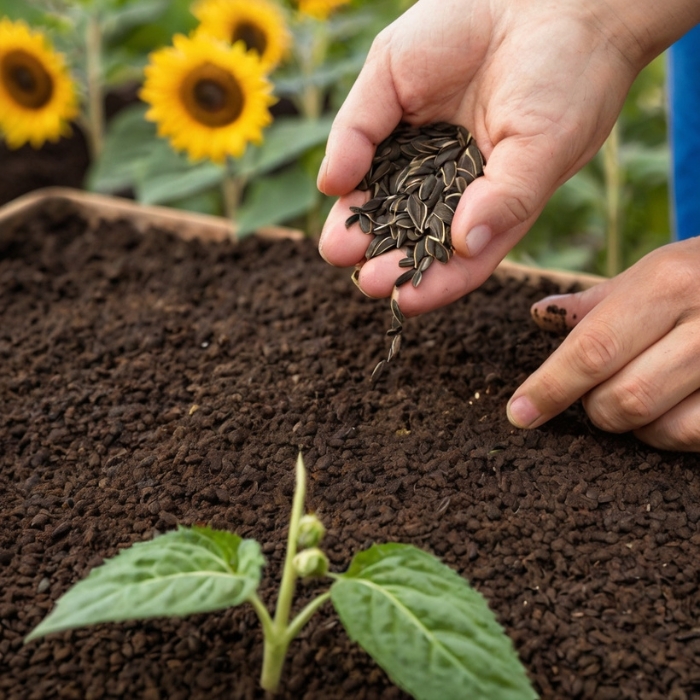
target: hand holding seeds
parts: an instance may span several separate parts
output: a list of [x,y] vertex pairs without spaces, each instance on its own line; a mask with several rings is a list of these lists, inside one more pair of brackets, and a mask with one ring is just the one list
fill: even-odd
[[[362,206],[370,195],[356,189],[369,169],[377,147],[402,121],[416,126],[444,122],[468,127],[488,163],[484,176],[469,186],[456,209],[452,225],[452,241],[457,256],[425,277],[419,286],[403,285],[395,295],[404,314],[411,316],[445,305],[480,285],[517,241],[526,233],[555,189],[578,170],[598,151],[613,125],[637,70],[691,25],[700,7],[695,0],[669,0],[677,12],[650,0],[594,0],[586,3],[564,0],[554,6],[537,2],[513,3],[507,0],[485,3],[474,0],[420,0],[376,38],[365,65],[335,121],[318,184],[325,193],[340,196],[325,225],[320,247],[324,258],[336,266],[363,265],[357,276],[361,289],[375,298],[392,295],[400,251],[381,255],[363,263],[368,240],[358,227],[344,228],[352,206]],[[642,15],[654,32],[638,26]]]

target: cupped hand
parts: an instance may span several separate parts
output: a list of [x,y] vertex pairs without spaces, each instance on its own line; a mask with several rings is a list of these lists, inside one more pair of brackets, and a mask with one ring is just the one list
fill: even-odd
[[[447,304],[480,285],[533,223],[553,191],[592,158],[609,134],[632,82],[643,63],[632,34],[613,17],[603,14],[610,2],[574,0],[512,2],[508,0],[420,0],[376,38],[365,65],[333,125],[318,183],[324,193],[340,196],[329,215],[321,237],[320,252],[327,261],[340,267],[362,264],[369,239],[355,226],[345,230],[350,205],[364,202],[367,195],[355,189],[369,168],[376,146],[402,121],[417,124],[445,121],[463,125],[472,132],[487,161],[484,175],[469,186],[457,209],[452,227],[452,241],[457,253],[446,266],[433,266],[418,289],[406,284],[398,290],[401,309],[410,316]],[[359,275],[360,286],[369,296],[382,297],[392,294],[400,252],[364,263]]]
[[682,451],[700,451],[700,252],[700,238],[670,244],[651,253],[622,274],[580,293],[545,298],[532,307],[533,316],[545,329],[554,321],[573,328],[558,349],[515,392],[508,405],[509,420],[518,427],[538,427],[580,398],[592,422],[601,429],[618,433],[631,431],[643,441],[658,448]]

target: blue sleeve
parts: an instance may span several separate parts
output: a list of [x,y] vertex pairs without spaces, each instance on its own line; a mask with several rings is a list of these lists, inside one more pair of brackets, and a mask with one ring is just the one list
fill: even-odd
[[684,239],[700,235],[700,24],[669,48],[669,71],[668,80],[670,113],[669,130],[672,158],[672,203],[674,238]]

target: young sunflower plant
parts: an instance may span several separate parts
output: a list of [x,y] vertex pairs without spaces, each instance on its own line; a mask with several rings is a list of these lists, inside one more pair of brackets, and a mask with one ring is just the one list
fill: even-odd
[[3,17],[0,21],[0,132],[10,148],[18,148],[28,143],[38,149],[47,141],[55,141],[71,132],[69,123],[78,115],[78,98],[75,84],[70,76],[63,56],[55,51],[51,43],[43,33],[31,30],[23,21],[13,22]]

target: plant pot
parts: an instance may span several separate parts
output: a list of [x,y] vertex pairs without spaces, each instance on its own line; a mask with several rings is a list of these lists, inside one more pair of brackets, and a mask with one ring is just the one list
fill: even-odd
[[[554,274],[504,264],[488,283],[455,304],[406,323],[402,352],[377,384],[368,382],[372,368],[386,353],[387,304],[360,296],[344,272],[322,263],[314,242],[279,228],[235,243],[228,222],[66,190],[50,190],[17,200],[0,211],[2,441],[0,507],[5,517],[0,544],[0,698],[263,698],[258,685],[263,643],[254,613],[247,607],[177,620],[147,620],[68,631],[23,646],[22,640],[70,585],[122,548],[182,524],[209,523],[261,541],[268,562],[260,594],[270,607],[281,567],[296,455],[301,448],[309,471],[309,504],[329,528],[325,546],[333,571],[345,570],[354,552],[375,542],[405,541],[437,554],[484,594],[512,639],[542,698],[698,698],[700,691],[698,612],[700,488],[696,457],[658,452],[625,435],[606,435],[591,425],[578,404],[537,431],[517,431],[505,420],[505,403],[517,386],[562,340],[532,325],[528,306],[542,295],[596,279]],[[324,607],[291,646],[280,698],[406,698],[362,650],[349,641],[329,607]],[[297,602],[300,606],[323,584],[301,585]]]

